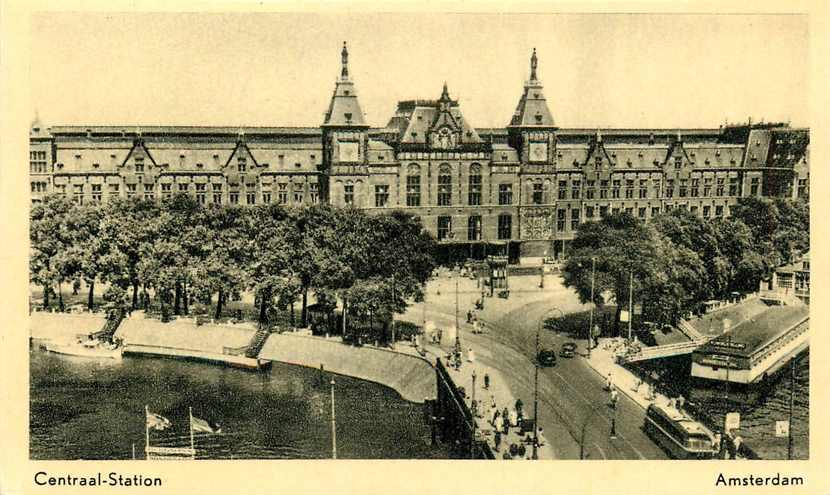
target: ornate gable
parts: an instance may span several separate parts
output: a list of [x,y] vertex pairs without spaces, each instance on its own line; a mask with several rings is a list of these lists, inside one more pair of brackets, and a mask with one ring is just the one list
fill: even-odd
[[601,132],[597,130],[595,138],[590,147],[587,156],[586,162],[584,163],[585,167],[595,168],[596,169],[612,167],[616,165],[616,161],[612,157],[607,151],[603,143]]
[[677,169],[694,165],[694,162],[683,145],[682,137],[679,132],[676,138],[669,148],[665,159],[663,163],[663,167],[673,167]]

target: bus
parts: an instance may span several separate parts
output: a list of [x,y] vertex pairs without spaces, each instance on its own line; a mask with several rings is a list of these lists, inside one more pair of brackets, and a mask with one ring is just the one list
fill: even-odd
[[652,404],[647,408],[644,426],[644,430],[657,444],[673,458],[678,459],[715,459],[720,450],[719,442],[715,434],[700,423],[692,419],[688,414],[675,408]]

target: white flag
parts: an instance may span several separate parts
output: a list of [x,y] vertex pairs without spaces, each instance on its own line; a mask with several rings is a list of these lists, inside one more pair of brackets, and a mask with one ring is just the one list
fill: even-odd
[[194,432],[217,433],[221,431],[218,426],[214,429],[207,421],[196,417],[191,417],[191,426]]
[[146,419],[148,427],[153,429],[160,430],[164,430],[172,426],[169,420],[157,414],[153,413],[148,410]]

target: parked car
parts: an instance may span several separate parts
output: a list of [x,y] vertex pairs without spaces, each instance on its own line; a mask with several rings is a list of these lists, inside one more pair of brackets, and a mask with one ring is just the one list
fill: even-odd
[[560,356],[568,358],[574,357],[577,346],[575,342],[567,342],[562,345],[560,352]]
[[544,349],[539,352],[537,357],[538,361],[541,366],[554,366],[556,363],[556,352],[551,349]]

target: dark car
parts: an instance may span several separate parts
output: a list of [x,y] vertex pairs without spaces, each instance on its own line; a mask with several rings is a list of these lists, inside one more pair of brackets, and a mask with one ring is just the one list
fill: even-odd
[[540,351],[537,357],[538,361],[541,366],[554,366],[556,363],[556,352],[551,349],[545,349]]
[[562,345],[560,352],[560,356],[568,358],[574,357],[577,346],[575,342],[567,342]]

